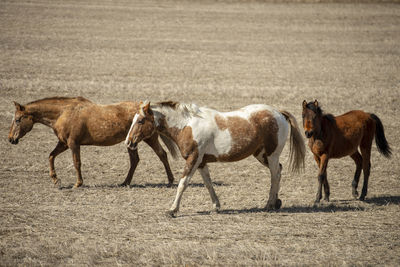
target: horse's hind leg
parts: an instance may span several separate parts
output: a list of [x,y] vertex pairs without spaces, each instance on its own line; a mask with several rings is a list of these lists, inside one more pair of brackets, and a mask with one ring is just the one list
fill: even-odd
[[130,185],[133,175],[138,164],[140,160],[137,149],[133,150],[127,148],[130,160],[130,168],[128,172],[127,176],[125,180],[120,186],[126,186]]
[[282,201],[278,198],[279,186],[281,174],[282,165],[279,162],[279,158],[277,157],[268,157],[264,149],[262,151],[254,154],[254,155],[259,162],[270,169],[271,175],[271,185],[269,198],[267,202],[267,204],[265,208],[268,210],[278,209],[282,206]]
[[268,157],[268,163],[271,175],[271,184],[269,196],[266,207],[267,210],[279,209],[281,207],[282,203],[282,202],[278,197],[280,186],[281,171],[282,167],[280,163],[279,162],[279,156],[276,155]]
[[364,201],[367,194],[368,188],[368,184],[370,173],[370,169],[371,165],[370,161],[371,151],[372,139],[371,142],[369,145],[369,148],[368,146],[364,146],[360,147],[361,152],[362,156],[362,165],[364,176],[363,186],[360,198],[360,200]]
[[352,194],[354,198],[356,198],[358,197],[358,193],[357,189],[361,172],[362,171],[363,159],[360,153],[358,151],[351,155],[351,157],[354,161],[356,165],[356,170],[354,176],[354,178],[352,184]]
[[205,166],[200,166],[198,169],[203,179],[205,185],[209,192],[213,205],[214,210],[217,211],[220,209],[220,203],[218,198],[216,194],[212,185],[212,184],[208,167],[207,165],[203,165]]
[[144,140],[153,150],[157,155],[163,164],[168,178],[168,186],[172,185],[174,181],[174,177],[169,165],[167,153],[165,151],[158,140],[158,135],[153,135],[153,136],[145,140]]
[[60,141],[59,141],[53,151],[50,153],[49,158],[50,172],[50,176],[52,179],[54,184],[56,184],[59,182],[59,178],[58,180],[57,177],[55,170],[54,163],[56,156],[57,156],[68,149],[68,148],[65,144]]

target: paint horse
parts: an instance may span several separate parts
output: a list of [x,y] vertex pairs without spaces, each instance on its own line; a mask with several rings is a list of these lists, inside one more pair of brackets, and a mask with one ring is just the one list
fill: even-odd
[[206,107],[198,107],[193,104],[186,105],[174,102],[163,102],[150,106],[149,102],[141,105],[139,111],[133,119],[131,129],[128,135],[126,145],[134,149],[138,143],[157,133],[173,141],[179,149],[182,156],[186,161],[182,177],[179,183],[175,200],[167,215],[174,217],[178,211],[182,195],[195,171],[198,169],[211,197],[214,210],[219,211],[220,203],[212,185],[207,164],[211,162],[229,162],[238,161],[252,155],[265,166],[269,167],[271,175],[271,186],[268,201],[266,205],[266,210],[279,209],[282,203],[278,196],[282,166],[279,162],[279,157],[285,145],[290,125],[291,131],[291,142],[290,161],[293,172],[298,170],[304,165],[305,146],[295,119],[289,112],[277,110],[267,105],[250,105],[235,111],[223,113]]
[[[52,128],[59,140],[56,146],[49,156],[50,170],[50,176],[55,184],[59,184],[54,167],[55,157],[69,148],[72,152],[73,161],[77,174],[77,180],[74,187],[80,187],[83,183],[81,169],[80,145],[110,146],[117,144],[124,140],[129,130],[133,116],[139,109],[139,103],[133,102],[123,102],[111,105],[98,105],[82,97],[71,98],[61,97],[53,97],[39,100],[23,105],[14,102],[16,109],[8,137],[11,144],[18,144],[19,140],[32,129],[35,123],[40,123]],[[158,135],[156,132],[144,141],[151,147],[163,163],[168,176],[169,186],[173,183],[174,178],[169,165],[166,152],[163,149],[158,140]],[[139,158],[137,150],[128,149],[130,161],[130,168],[125,180],[121,185],[129,185],[135,170],[139,161]]]
[[[316,162],[319,168],[318,181],[319,184],[315,202],[319,203],[322,197],[322,185],[324,186],[325,200],[329,202],[330,190],[327,178],[327,167],[329,159],[350,156],[354,161],[356,165],[356,169],[352,185],[352,194],[354,198],[358,198],[358,193],[357,189],[362,169],[364,173],[363,189],[359,200],[364,200],[367,194],[370,171],[370,166],[371,148],[374,137],[379,152],[389,159],[391,155],[391,149],[385,137],[384,128],[381,121],[376,115],[358,110],[350,111],[340,116],[335,117],[330,114],[324,114],[317,100],[307,103],[304,99],[302,113],[304,130],[306,136],[309,140],[308,144],[314,156]],[[358,151],[359,146],[360,152]]]

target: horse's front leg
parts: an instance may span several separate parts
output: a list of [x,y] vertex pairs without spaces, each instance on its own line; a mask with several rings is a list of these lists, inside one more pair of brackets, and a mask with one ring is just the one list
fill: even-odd
[[170,168],[170,167],[167,154],[162,147],[159,141],[158,140],[158,136],[159,135],[155,134],[154,135],[144,141],[150,146],[157,155],[163,164],[168,178],[168,186],[172,186],[174,179],[174,177]]
[[166,214],[175,218],[176,214],[179,210],[179,208],[183,192],[185,191],[189,183],[191,178],[198,167],[201,161],[201,159],[199,159],[198,153],[194,152],[187,157],[182,177],[179,182],[175,199],[170,209]]
[[76,188],[80,187],[83,183],[83,181],[81,172],[81,168],[80,149],[80,145],[79,145],[74,142],[69,142],[69,144],[68,144],[72,152],[73,163],[77,173],[77,181],[74,186],[74,188]]
[[128,172],[127,176],[125,180],[120,186],[126,186],[130,185],[133,175],[138,164],[140,160],[137,149],[133,150],[132,150],[128,148],[128,152],[130,161],[130,168]]
[[330,196],[329,185],[327,179],[327,166],[329,158],[327,154],[324,154],[319,157],[319,165],[318,184],[318,189],[315,202],[317,204],[319,203],[322,197],[322,185],[324,185],[325,196],[324,200],[329,201],[329,194]]
[[59,184],[60,180],[57,177],[54,165],[54,163],[56,156],[68,149],[68,146],[62,142],[60,141],[59,141],[54,149],[50,154],[49,156],[50,174],[51,179],[52,177],[53,182],[55,185]]

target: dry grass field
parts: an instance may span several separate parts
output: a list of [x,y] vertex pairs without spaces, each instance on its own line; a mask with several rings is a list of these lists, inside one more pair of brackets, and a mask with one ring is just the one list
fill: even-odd
[[[302,3],[266,3],[255,1],[55,1],[51,0],[25,1],[0,1],[0,266],[108,265],[250,265],[295,265],[352,266],[375,265],[399,266],[400,262],[400,26],[400,4]],[[138,146],[141,159],[130,188],[116,186],[123,181],[130,165],[124,144],[108,147],[82,147],[84,187],[71,190],[76,178],[70,151],[63,153],[56,160],[56,169],[62,181],[61,190],[54,187],[48,174],[48,155],[58,141],[49,128],[39,124],[15,146],[8,142],[7,137],[14,110],[13,100],[23,103],[50,96],[79,96],[104,104],[128,100],[172,100],[195,103],[226,111],[253,103],[266,103],[292,112],[301,123],[301,101],[318,99],[326,111],[338,115],[354,108],[376,113],[384,124],[387,138],[393,150],[393,157],[389,160],[378,153],[374,143],[369,191],[366,202],[351,199],[351,187],[355,166],[350,158],[330,161],[328,171],[331,188],[331,202],[313,206],[317,185],[317,167],[308,148],[304,173],[298,174],[288,173],[288,145],[282,154],[283,169],[280,196],[283,202],[282,210],[275,212],[264,212],[270,185],[270,172],[253,158],[230,164],[210,164],[210,173],[222,205],[220,214],[211,213],[211,200],[200,176],[196,173],[183,197],[180,213],[173,220],[164,215],[174,199],[184,160],[170,161],[176,180],[174,187],[168,188],[163,165],[145,143]]]

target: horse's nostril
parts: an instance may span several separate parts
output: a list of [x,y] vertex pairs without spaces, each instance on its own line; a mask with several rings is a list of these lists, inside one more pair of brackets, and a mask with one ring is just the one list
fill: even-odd
[[313,134],[313,132],[311,131],[305,131],[305,135],[307,138],[311,138]]

